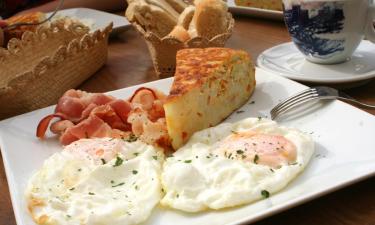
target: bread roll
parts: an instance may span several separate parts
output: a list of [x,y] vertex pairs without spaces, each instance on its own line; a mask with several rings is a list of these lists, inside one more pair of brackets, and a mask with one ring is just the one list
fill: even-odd
[[178,19],[177,25],[184,27],[185,29],[189,29],[189,26],[193,18],[195,11],[195,6],[191,6],[193,5],[186,7],[185,9],[180,15]]
[[226,3],[221,0],[200,0],[195,2],[196,8],[193,18],[193,20],[189,27],[189,33],[194,36],[196,35],[204,37],[211,39],[214,37],[227,31],[228,24],[227,13],[228,8]]
[[175,38],[180,41],[183,42],[188,41],[190,38],[190,36],[186,29],[183,27],[178,25],[176,26],[175,26],[171,33],[167,36]]
[[129,2],[129,5],[126,11],[126,16],[130,22],[136,22],[143,26],[146,31],[149,31],[154,33],[160,37],[163,37],[169,34],[177,24],[178,14],[175,10],[164,1],[162,0],[133,0]]
[[178,13],[182,13],[185,8],[188,7],[188,4],[181,0],[166,0],[168,4],[172,6]]

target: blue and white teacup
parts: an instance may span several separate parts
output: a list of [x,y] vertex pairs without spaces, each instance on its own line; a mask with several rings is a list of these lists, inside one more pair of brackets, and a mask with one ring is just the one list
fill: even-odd
[[306,59],[314,63],[327,64],[332,64],[348,61],[364,37],[375,43],[375,32],[373,22],[375,15],[375,9],[372,0],[283,0],[284,10],[284,19],[293,41],[299,50],[305,55]]

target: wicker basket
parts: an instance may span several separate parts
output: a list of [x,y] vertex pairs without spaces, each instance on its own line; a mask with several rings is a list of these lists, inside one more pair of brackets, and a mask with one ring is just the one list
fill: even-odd
[[76,23],[69,23],[69,26],[62,20],[58,20],[47,26],[40,26],[34,33],[28,31],[24,33],[21,40],[17,39],[10,40],[8,44],[8,49],[0,48],[0,119],[2,119],[51,105],[56,103],[59,98],[68,89],[75,88],[104,65],[107,55],[108,36],[113,27],[111,23],[102,31],[98,30],[92,33],[88,32],[88,28]]
[[173,76],[175,72],[176,62],[176,54],[178,50],[186,48],[195,48],[218,47],[223,47],[228,39],[229,39],[232,33],[234,25],[234,20],[231,14],[228,12],[228,28],[226,33],[220,34],[214,37],[210,41],[206,38],[202,37],[197,37],[193,38],[186,42],[182,42],[172,37],[166,36],[168,37],[161,38],[157,35],[151,32],[147,31],[139,24],[135,22],[132,22],[133,27],[143,36],[146,42],[154,65],[155,71],[158,77],[168,77]]

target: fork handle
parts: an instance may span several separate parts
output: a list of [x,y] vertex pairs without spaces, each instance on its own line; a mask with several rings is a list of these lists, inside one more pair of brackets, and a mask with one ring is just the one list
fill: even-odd
[[341,97],[337,97],[337,98],[346,102],[353,103],[356,105],[366,108],[373,109],[375,109],[375,105],[372,105],[360,102],[354,99]]

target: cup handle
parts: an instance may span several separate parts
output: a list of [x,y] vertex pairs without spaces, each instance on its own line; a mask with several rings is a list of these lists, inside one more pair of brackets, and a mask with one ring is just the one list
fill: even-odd
[[375,43],[375,30],[374,26],[375,14],[375,4],[371,3],[369,7],[368,17],[368,21],[367,22],[365,35],[366,39],[367,39],[372,42]]

